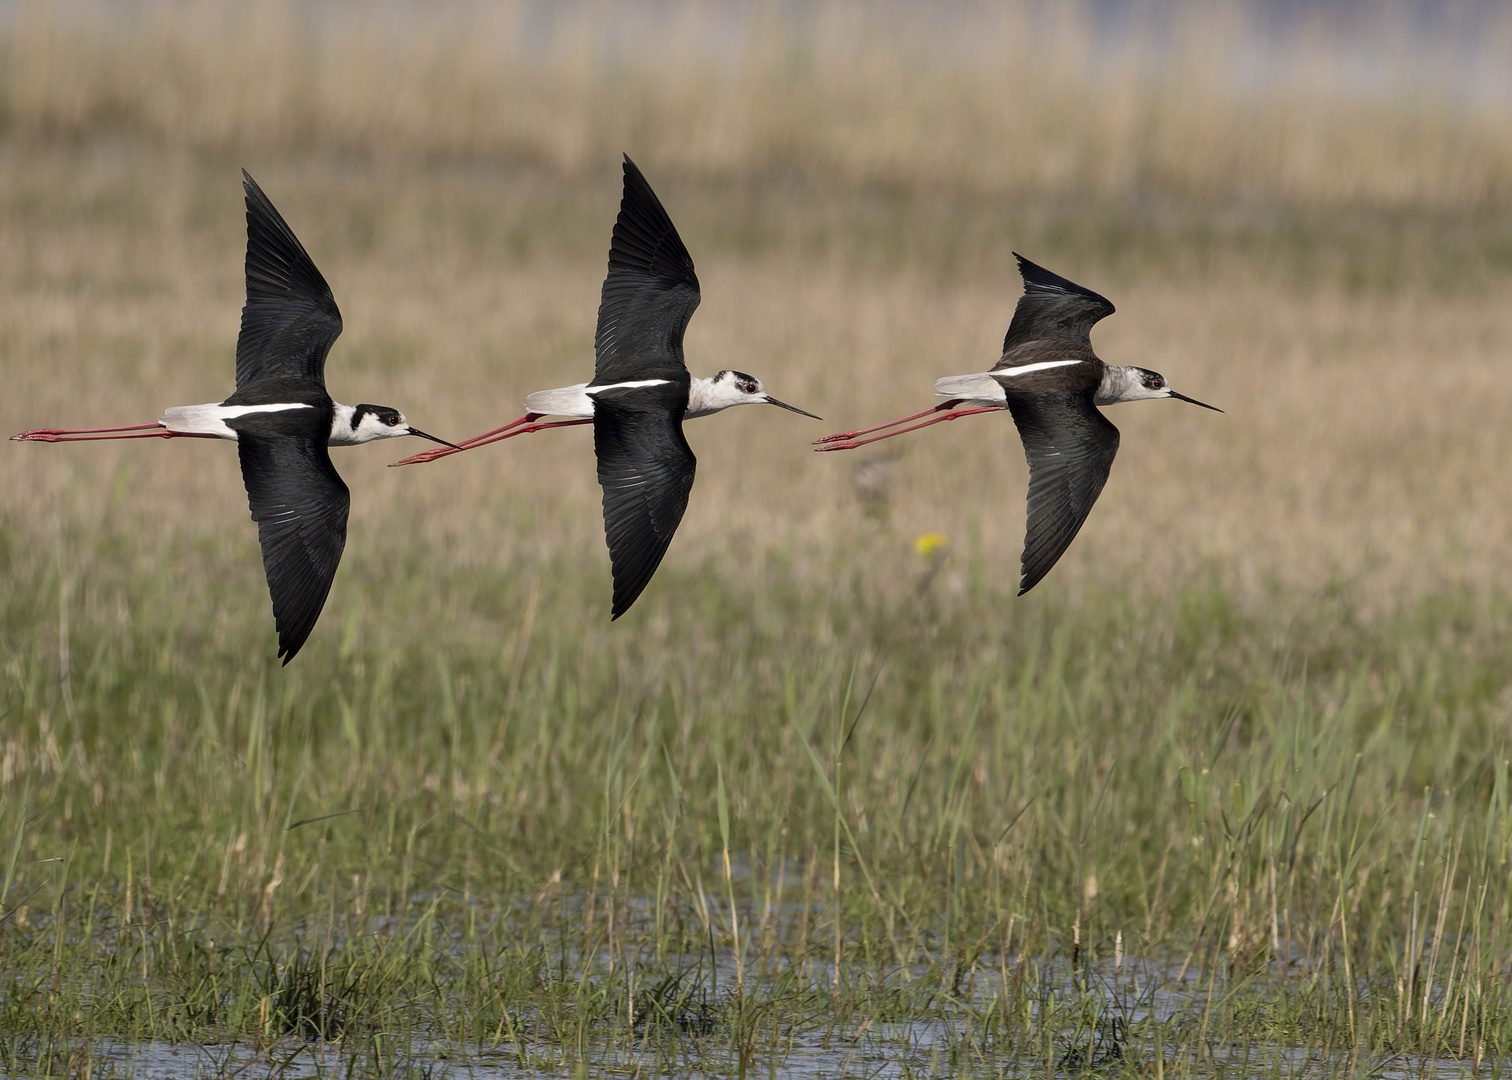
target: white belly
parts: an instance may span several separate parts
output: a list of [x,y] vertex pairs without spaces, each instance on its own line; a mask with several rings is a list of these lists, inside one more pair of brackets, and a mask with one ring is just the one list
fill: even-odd
[[946,377],[937,380],[934,388],[937,396],[958,399],[976,404],[1001,406],[1007,404],[1007,396],[1001,384],[988,373],[977,373],[966,375]]
[[646,387],[664,384],[667,380],[654,379],[629,381],[613,384],[590,387],[587,383],[530,393],[525,400],[525,407],[529,413],[576,418],[590,418],[594,415],[592,394],[608,390]]
[[274,412],[314,407],[306,404],[235,405],[207,404],[175,407],[168,409],[158,421],[159,425],[170,431],[185,434],[211,435],[236,442],[238,433],[226,424],[226,420],[257,413]]
[[587,383],[567,387],[540,391],[529,394],[525,400],[525,407],[528,412],[542,415],[561,416],[576,418],[591,418],[593,414],[592,400],[586,392]]
[[1078,364],[1081,360],[1060,360],[1040,362],[967,375],[946,377],[935,381],[935,391],[937,396],[960,399],[984,405],[1007,405],[1007,396],[1003,384],[999,381],[1033,373]]

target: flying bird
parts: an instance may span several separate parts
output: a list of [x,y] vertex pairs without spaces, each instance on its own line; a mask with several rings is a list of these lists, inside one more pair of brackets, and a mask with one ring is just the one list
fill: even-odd
[[171,407],[155,423],[102,428],[35,429],[12,436],[13,440],[39,442],[93,441],[111,439],[196,437],[235,440],[253,520],[258,523],[260,543],[284,665],[294,658],[312,631],[327,597],[345,545],[350,492],[330,462],[328,448],[411,434],[452,446],[413,427],[397,409],[372,404],[344,405],[334,402],[325,389],[324,369],[327,355],[343,326],[330,288],[288,225],[250,176],[243,169],[248,235],[245,269],[247,295],[236,351],[236,391],[222,403]]
[[[518,435],[548,429],[593,424],[606,539],[613,573],[612,620],[622,616],[638,598],[659,565],[685,512],[697,462],[682,432],[683,420],[712,414],[736,405],[766,403],[816,419],[820,418],[772,397],[757,377],[727,369],[710,378],[691,378],[684,361],[683,336],[701,297],[693,262],[673,223],[637,166],[625,155],[622,203],[614,229],[595,336],[596,365],[592,382],[532,393],[525,399],[526,414],[508,424],[462,442],[457,448],[427,451],[392,464],[396,466],[433,460]],[[537,424],[546,415],[574,418]]]
[[1020,596],[1042,580],[1072,542],[1103,488],[1119,445],[1119,431],[1096,407],[1128,401],[1169,397],[1216,411],[1223,411],[1172,390],[1163,375],[1143,368],[1106,364],[1095,355],[1090,340],[1091,326],[1116,310],[1106,298],[1047,270],[1015,253],[1025,287],[1004,340],[1001,358],[991,371],[939,379],[935,384],[936,395],[950,399],[932,408],[869,428],[827,436],[817,441],[818,451],[847,450],[956,418],[1008,409],[1018,429],[1030,469],[1026,538],[1021,560]]

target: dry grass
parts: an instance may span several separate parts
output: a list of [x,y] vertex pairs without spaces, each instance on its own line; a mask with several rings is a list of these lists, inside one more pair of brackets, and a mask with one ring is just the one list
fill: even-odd
[[1461,6],[1426,30],[1413,5],[1372,5],[1370,17],[1277,17],[1264,5],[1238,2],[1141,7],[1074,3],[813,4],[690,2],[656,5],[449,2],[419,11],[399,2],[304,5],[286,0],[198,4],[151,0],[125,6],[19,0],[0,27],[0,120],[13,131],[68,136],[127,131],[174,146],[342,151],[408,158],[507,157],[578,175],[599,175],[606,147],[630,146],[668,170],[728,176],[788,172],[829,182],[971,192],[1001,198],[1137,199],[1158,196],[1249,204],[1466,210],[1505,207],[1512,194],[1512,135],[1504,121],[1512,23],[1495,5]]

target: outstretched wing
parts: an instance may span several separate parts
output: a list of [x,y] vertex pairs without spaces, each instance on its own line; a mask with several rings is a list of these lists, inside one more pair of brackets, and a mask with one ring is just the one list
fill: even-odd
[[1055,274],[1015,253],[1023,279],[1025,291],[1018,303],[1002,347],[1005,354],[1015,347],[1029,341],[1056,339],[1090,344],[1090,329],[1098,321],[1114,312],[1114,305],[1102,296]]
[[666,212],[636,165],[625,155],[622,203],[613,231],[607,275],[603,285],[595,341],[596,352],[595,385],[654,378],[673,378],[686,371],[683,355],[683,334],[701,298],[692,260]]
[[299,651],[315,625],[331,587],[344,548],[350,502],[348,489],[331,464],[325,439],[239,434],[238,441],[240,462],[253,520],[258,523],[260,544],[279,637],[279,655],[286,665]]
[[1119,432],[1093,404],[1093,390],[1008,394],[1008,405],[1023,442],[1030,473],[1027,502],[1027,525],[1019,596],[1028,591],[1049,572],[1076,536],[1104,486],[1119,445]]
[[599,481],[602,487],[605,534],[611,557],[613,577],[612,617],[616,619],[634,603],[658,567],[683,516],[694,479],[696,459],[683,434],[680,417],[686,404],[687,386],[670,385],[636,388],[595,395],[594,429]]
[[245,271],[247,298],[243,311],[237,347],[236,383],[239,390],[248,383],[270,378],[299,379],[324,385],[324,364],[330,348],[342,330],[341,316],[329,287],[298,239],[249,174],[243,169],[248,231]]

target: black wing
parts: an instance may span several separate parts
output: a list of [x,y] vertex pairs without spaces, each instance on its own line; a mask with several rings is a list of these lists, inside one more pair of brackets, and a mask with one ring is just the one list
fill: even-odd
[[1027,504],[1027,525],[1019,596],[1028,591],[1050,571],[1078,533],[1105,484],[1119,444],[1119,432],[1094,405],[1092,390],[1009,394],[1007,402],[1023,442],[1030,471]]
[[313,629],[327,597],[344,548],[350,502],[348,489],[332,465],[324,439],[259,436],[240,433],[237,444],[252,517],[259,524],[259,537],[279,638],[279,655],[286,664],[293,659]]
[[668,215],[636,165],[625,156],[622,204],[614,228],[607,275],[603,285],[595,341],[596,354],[595,385],[653,378],[674,378],[685,370],[682,337],[700,301],[699,285],[691,258]]
[[250,382],[271,378],[299,379],[324,385],[324,364],[330,348],[342,330],[341,316],[328,284],[282,217],[248,174],[243,170],[248,230],[245,271],[247,298],[243,311],[237,347],[236,381],[238,389]]
[[1089,344],[1091,326],[1115,311],[1113,304],[1102,296],[1055,274],[1015,253],[1025,287],[1004,340],[1004,352],[1027,341],[1050,339],[1063,339]]
[[682,432],[681,416],[686,404],[687,386],[680,387],[681,403],[669,408],[660,398],[670,399],[678,388],[661,386],[595,395],[594,429],[599,481],[602,487],[605,533],[613,571],[612,617],[616,619],[634,603],[658,567],[686,509],[697,462]]

